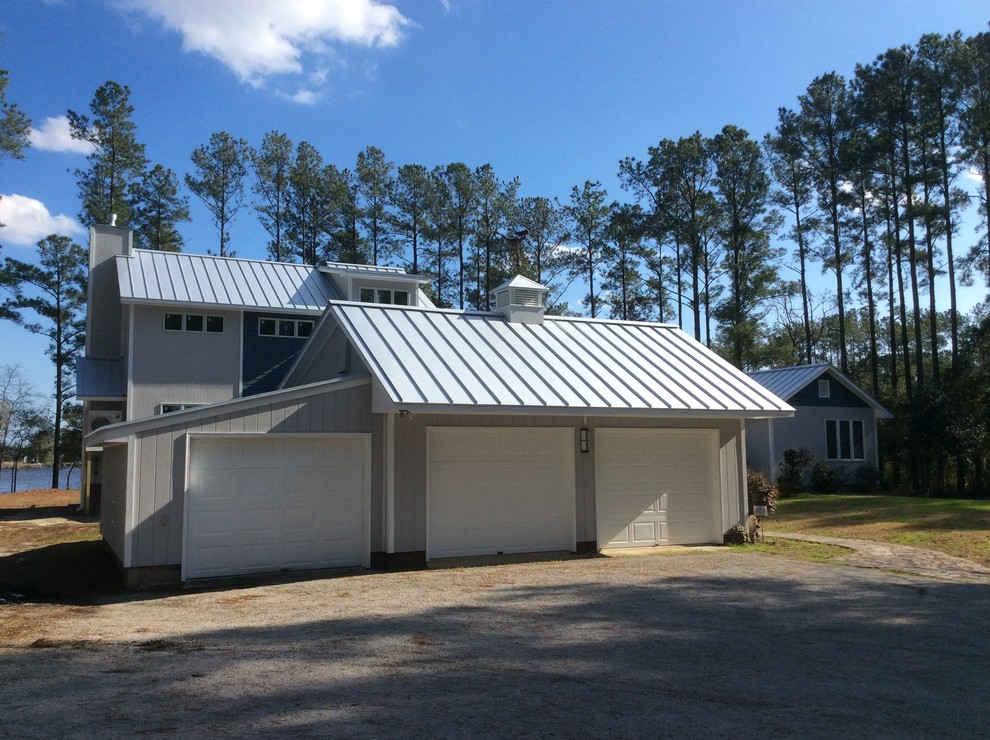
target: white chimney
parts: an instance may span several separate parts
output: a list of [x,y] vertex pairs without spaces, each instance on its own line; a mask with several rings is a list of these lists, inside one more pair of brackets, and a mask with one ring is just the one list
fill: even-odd
[[116,226],[117,217],[117,213],[111,213],[110,218],[110,226]]

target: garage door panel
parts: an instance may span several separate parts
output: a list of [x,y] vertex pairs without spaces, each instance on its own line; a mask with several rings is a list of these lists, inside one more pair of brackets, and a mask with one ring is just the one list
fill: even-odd
[[717,433],[711,430],[600,429],[596,431],[596,476],[598,535],[599,547],[637,547],[661,544],[689,544],[717,541],[719,535],[715,512],[719,511],[718,495]]
[[428,436],[428,558],[501,553],[574,549],[575,490],[574,483],[574,433],[572,429],[482,428],[429,428]]
[[292,569],[321,568],[364,564],[368,558],[366,539],[369,445],[366,437],[294,438],[264,437],[211,438],[203,436],[191,440],[184,566],[185,579]]

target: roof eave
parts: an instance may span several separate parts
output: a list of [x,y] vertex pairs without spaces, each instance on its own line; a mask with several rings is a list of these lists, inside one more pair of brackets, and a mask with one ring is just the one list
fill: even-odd
[[577,407],[522,406],[458,404],[398,403],[390,400],[374,399],[371,410],[375,413],[397,413],[406,412],[428,414],[538,415],[543,416],[589,416],[675,418],[746,419],[785,418],[794,416],[794,409],[716,409],[597,407],[585,406]]

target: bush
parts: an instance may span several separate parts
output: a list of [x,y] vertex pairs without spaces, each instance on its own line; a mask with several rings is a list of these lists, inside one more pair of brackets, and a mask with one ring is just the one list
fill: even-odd
[[813,491],[821,493],[832,493],[838,491],[845,483],[845,474],[842,468],[832,468],[824,461],[819,461],[811,468],[810,485]]
[[810,468],[815,462],[814,456],[807,448],[803,447],[797,450],[793,449],[784,450],[783,460],[779,465],[779,474],[777,480],[781,495],[785,496],[804,491],[805,487],[804,475],[806,469]]
[[780,492],[777,484],[771,481],[762,473],[747,469],[747,479],[749,514],[753,513],[753,506],[766,506],[769,514],[774,513]]
[[853,474],[853,482],[858,489],[868,491],[876,489],[880,481],[880,473],[877,469],[870,465],[863,465],[856,468]]

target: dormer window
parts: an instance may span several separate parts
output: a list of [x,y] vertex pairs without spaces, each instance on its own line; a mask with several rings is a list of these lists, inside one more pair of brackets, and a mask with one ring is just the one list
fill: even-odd
[[359,291],[359,302],[409,306],[409,292],[405,290],[396,290],[366,287],[361,287]]

